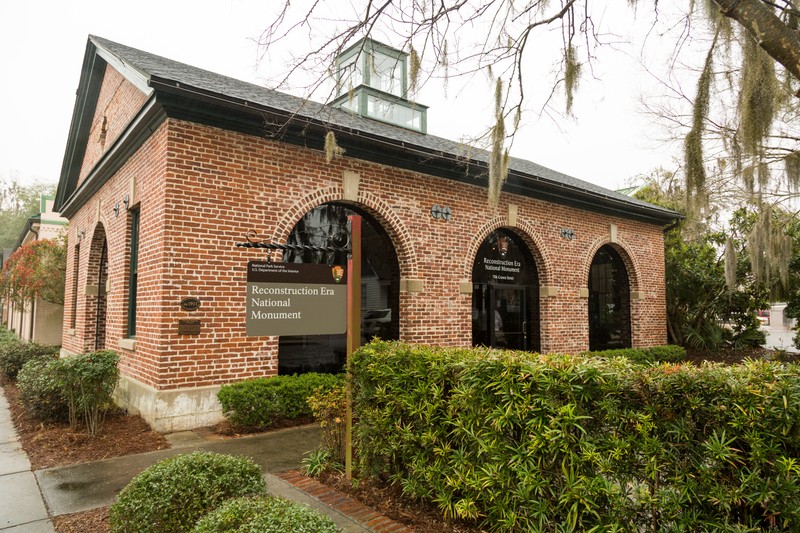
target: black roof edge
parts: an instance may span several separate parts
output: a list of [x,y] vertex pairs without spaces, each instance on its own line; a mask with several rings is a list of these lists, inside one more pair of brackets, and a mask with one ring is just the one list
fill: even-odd
[[[241,99],[229,98],[153,77],[150,84],[158,90],[158,98],[170,117],[203,123],[211,126],[235,130],[244,133],[275,138],[303,147],[324,150],[324,132],[330,130],[338,133],[337,144],[346,150],[344,155],[449,179],[480,187],[487,187],[488,166],[485,161],[457,156],[399,141],[393,142],[385,138],[324,121],[263,106]],[[503,192],[536,198],[595,212],[604,213],[654,224],[668,224],[683,217],[678,213],[652,204],[638,205],[585,190],[581,190],[547,179],[510,170]],[[192,105],[198,101],[204,101],[205,106]],[[321,135],[308,135],[312,131],[320,131]]]
[[96,53],[97,49],[92,41],[88,39],[79,85],[76,92],[76,101],[67,140],[60,176],[53,207],[54,211],[60,212],[70,191],[74,190],[78,178],[85,154],[85,149],[93,118],[93,111],[96,105],[103,79],[102,73],[107,63]]
[[28,218],[13,249],[14,251],[19,249],[28,233],[32,230],[33,225],[41,222],[41,213],[38,213]]
[[[85,153],[85,149],[107,61],[101,56],[105,54],[113,64],[118,58],[90,36],[88,43],[53,210],[69,218],[98,190],[166,117],[172,117],[281,141],[319,150],[324,149],[324,132],[333,131],[339,134],[336,142],[346,150],[347,156],[423,173],[485,188],[487,184],[488,164],[465,149],[463,154],[445,144],[441,150],[434,143],[423,146],[400,136],[359,129],[358,123],[345,125],[303,112],[302,106],[296,110],[259,103],[212,89],[205,89],[157,74],[137,71],[150,77],[139,81],[139,87],[153,89],[144,107],[81,183],[77,184]],[[655,224],[670,224],[684,217],[677,212],[633,199],[618,198],[601,193],[605,189],[587,183],[587,188],[578,187],[581,181],[565,176],[566,182],[559,182],[559,173],[546,177],[534,174],[538,165],[532,164],[533,169],[511,170],[502,190],[509,193],[546,200],[587,210]]]

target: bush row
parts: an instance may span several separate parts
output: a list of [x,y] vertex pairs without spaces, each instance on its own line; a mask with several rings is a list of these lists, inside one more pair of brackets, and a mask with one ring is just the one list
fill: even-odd
[[636,363],[647,364],[653,364],[669,362],[678,363],[686,360],[686,352],[685,348],[675,345],[666,345],[647,348],[637,348],[617,349],[589,352],[582,352],[581,355],[585,357],[602,357],[606,358],[621,357],[625,357]]
[[7,377],[12,380],[16,379],[19,372],[25,363],[30,360],[40,358],[52,359],[56,357],[59,351],[59,347],[39,344],[34,342],[23,342],[11,332],[3,328],[0,332],[0,371]]
[[114,532],[160,533],[185,531],[208,532],[257,531],[262,532],[333,533],[338,531],[331,520],[303,505],[268,497],[259,466],[250,459],[209,452],[198,451],[163,460],[140,473],[121,491],[109,512],[110,530]]
[[112,395],[119,378],[118,355],[112,351],[100,351],[60,358],[52,354],[46,357],[34,357],[26,362],[18,373],[17,380],[20,392],[20,398],[30,413],[42,420],[68,420],[72,429],[76,429],[81,419],[89,435],[95,436],[99,430],[105,413],[113,404]]
[[307,401],[309,396],[321,389],[326,390],[343,383],[343,376],[339,375],[308,373],[299,375],[279,376],[251,380],[222,386],[218,394],[218,398],[223,408],[223,412],[234,425],[255,428],[268,427],[279,420],[310,417],[312,413]]
[[355,411],[354,445],[362,475],[382,475],[399,484],[406,494],[435,503],[446,516],[473,519],[493,531],[719,531],[800,530],[800,370],[795,366],[756,361],[737,366],[641,365],[622,357],[549,356],[482,349],[446,349],[373,341],[351,357]]

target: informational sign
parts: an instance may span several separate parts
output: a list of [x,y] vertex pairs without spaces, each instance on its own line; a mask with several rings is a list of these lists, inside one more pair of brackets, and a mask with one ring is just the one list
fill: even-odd
[[514,284],[519,284],[522,265],[520,261],[513,259],[501,259],[486,257],[478,257],[478,267],[483,274],[479,274],[481,280],[487,278],[499,283]]
[[262,261],[249,261],[247,278],[246,331],[248,336],[339,334],[346,332],[347,283],[345,268],[339,265],[292,263],[277,263]]

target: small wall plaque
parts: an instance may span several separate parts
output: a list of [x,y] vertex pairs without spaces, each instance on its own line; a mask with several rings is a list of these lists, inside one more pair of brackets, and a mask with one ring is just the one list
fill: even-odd
[[178,319],[178,335],[195,335],[200,334],[201,325],[201,321],[198,319]]
[[195,311],[200,308],[201,303],[199,299],[195,297],[186,297],[181,300],[180,305],[181,309],[185,311]]

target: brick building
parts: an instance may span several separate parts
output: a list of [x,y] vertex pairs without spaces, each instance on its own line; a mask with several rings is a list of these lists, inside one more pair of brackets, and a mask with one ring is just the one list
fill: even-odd
[[[337,368],[343,361],[343,336],[247,336],[245,326],[247,261],[265,258],[266,251],[235,247],[251,229],[270,243],[330,244],[341,238],[347,213],[363,215],[362,333],[420,343],[467,346],[482,344],[558,353],[610,347],[659,345],[666,343],[663,227],[678,215],[520,159],[512,159],[497,209],[487,207],[486,155],[449,140],[426,135],[425,107],[406,101],[405,54],[365,39],[341,56],[338,99],[325,106],[206,71],[92,36],[88,42],[55,208],[69,219],[69,250],[62,345],[64,354],[108,347],[121,354],[120,402],[144,416],[157,430],[168,431],[213,423],[221,416],[215,396],[220,384],[283,372]],[[341,261],[311,253],[271,251],[272,261]],[[325,137],[330,131],[345,154],[326,160]],[[192,328],[179,327],[188,318]]]

